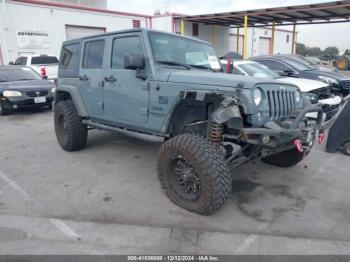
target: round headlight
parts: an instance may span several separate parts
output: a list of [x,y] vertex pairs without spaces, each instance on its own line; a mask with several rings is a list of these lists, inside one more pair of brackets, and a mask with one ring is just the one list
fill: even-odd
[[260,89],[259,88],[255,88],[257,89],[254,89],[253,93],[253,97],[254,101],[257,106],[261,103],[262,99],[262,93]]
[[298,90],[296,93],[295,91],[295,97],[296,103],[300,103],[301,99],[301,94]]
[[3,94],[4,97],[17,97],[22,96],[22,93],[18,91],[4,91]]

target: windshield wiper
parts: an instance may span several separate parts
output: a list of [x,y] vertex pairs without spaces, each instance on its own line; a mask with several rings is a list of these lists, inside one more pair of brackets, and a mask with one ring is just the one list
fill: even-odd
[[160,60],[162,61],[157,61],[157,63],[162,64],[168,65],[181,66],[189,70],[191,69],[191,67],[185,64],[180,63],[172,61],[164,61]]
[[14,81],[24,81],[33,80],[37,80],[35,79],[17,79]]
[[212,71],[214,71],[212,68],[204,65],[199,65],[191,64],[188,66],[200,69],[208,69]]

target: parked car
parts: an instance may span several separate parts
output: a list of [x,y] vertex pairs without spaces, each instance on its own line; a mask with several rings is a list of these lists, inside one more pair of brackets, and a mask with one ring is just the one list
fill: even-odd
[[337,117],[334,122],[330,126],[328,137],[326,145],[326,152],[330,153],[334,153],[341,148],[345,155],[350,155],[350,127],[349,123],[350,113],[350,95],[344,99],[343,104],[339,112]]
[[290,58],[285,57],[277,55],[272,56],[263,56],[253,57],[249,59],[263,64],[273,70],[278,72],[282,76],[304,78],[322,81],[331,85],[332,93],[339,94],[346,96],[350,93],[350,78],[338,72],[330,72],[319,70],[317,70],[310,66]]
[[10,113],[14,110],[21,108],[46,107],[50,107],[51,108],[54,97],[55,87],[53,83],[45,79],[43,79],[34,71],[30,67],[16,66],[0,66],[0,115],[5,115]]
[[[301,91],[305,93],[312,92],[318,95],[322,98],[328,98],[330,93],[330,85],[326,83],[319,81],[309,79],[301,78],[286,77],[282,77],[276,72],[272,70],[260,63],[254,61],[244,60],[237,60],[233,62],[232,74],[234,74],[250,76],[265,79],[273,79],[281,81],[292,84],[294,84],[299,87]],[[221,62],[225,67],[227,63],[227,60],[222,59]]]
[[336,67],[329,65],[324,62],[320,60],[319,61],[321,62],[316,61],[315,58],[308,57],[299,55],[290,55],[290,58],[295,59],[298,61],[305,63],[310,66],[318,70],[324,71],[335,72],[339,72],[339,71]]
[[24,56],[18,57],[14,63],[10,63],[10,64],[17,65],[27,66],[31,68],[43,77],[45,77],[51,80],[57,79],[58,67],[58,60],[56,56],[46,55],[27,55],[29,56]]
[[325,61],[323,61],[317,57],[305,56],[302,57],[307,60],[313,65],[327,65],[329,64]]
[[[232,179],[228,164],[239,166],[255,158],[260,158],[269,164],[285,167],[294,166],[304,158],[310,151],[322,121],[322,108],[312,105],[300,92],[296,86],[287,83],[222,73],[214,48],[209,43],[173,34],[142,29],[133,29],[64,41],[61,53],[54,111],[55,130],[58,142],[65,151],[79,150],[85,147],[89,128],[95,128],[117,132],[154,142],[164,142],[159,149],[157,167],[159,180],[162,188],[169,199],[181,207],[200,214],[208,215],[223,206],[230,195]],[[318,112],[318,121],[308,121],[305,115],[310,112]],[[272,99],[273,93],[280,94]]]
[[[322,62],[320,63],[315,62],[315,60],[299,55],[283,54],[285,55],[281,54],[278,56],[289,58],[305,64],[308,65],[317,70],[335,72],[339,72],[339,71],[336,67],[328,65],[326,65],[323,63]],[[319,61],[321,61],[320,59]]]
[[[288,77],[281,77],[278,73],[257,62],[240,60],[242,61],[233,61],[232,73],[255,77],[265,79],[273,79],[292,84],[296,84],[304,94],[310,101],[313,104],[319,103],[322,107],[327,115],[327,120],[335,115],[341,102],[341,96],[335,96],[330,94],[330,88],[329,84],[319,81],[309,79]],[[227,60],[221,60],[222,65],[227,65]],[[314,113],[309,115],[315,115]]]

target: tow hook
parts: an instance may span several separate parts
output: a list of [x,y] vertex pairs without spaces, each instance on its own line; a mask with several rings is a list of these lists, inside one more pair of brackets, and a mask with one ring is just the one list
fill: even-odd
[[320,132],[318,136],[318,142],[319,144],[323,144],[325,137],[324,133],[322,132]]
[[293,142],[293,143],[295,146],[298,152],[302,153],[303,151],[303,147],[301,141],[299,139],[295,139]]

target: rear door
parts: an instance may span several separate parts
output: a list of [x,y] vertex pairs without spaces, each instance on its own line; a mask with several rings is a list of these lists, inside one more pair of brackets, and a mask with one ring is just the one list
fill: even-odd
[[[105,105],[104,118],[110,122],[131,124],[136,123],[145,123],[148,119],[148,104],[149,98],[148,79],[143,79],[136,77],[136,70],[132,69],[126,69],[124,65],[124,56],[128,54],[131,55],[141,55],[145,58],[145,48],[143,42],[141,33],[135,32],[131,33],[110,36],[108,41],[109,49],[109,59],[107,62],[107,67],[105,73],[104,103]],[[149,70],[146,63],[145,71]]]
[[90,118],[101,118],[103,113],[103,87],[104,83],[103,78],[104,62],[105,50],[106,42],[104,37],[97,37],[99,38],[87,39],[83,41],[83,52],[80,67],[81,65],[79,76],[79,89],[81,94],[83,98],[89,114]]

